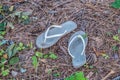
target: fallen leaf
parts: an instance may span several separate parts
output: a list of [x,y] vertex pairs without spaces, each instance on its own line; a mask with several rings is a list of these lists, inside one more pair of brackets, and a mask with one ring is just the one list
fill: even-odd
[[7,22],[7,26],[11,28],[12,29],[14,29],[14,27],[13,23],[9,22]]
[[95,52],[97,56],[99,56],[106,53],[104,52],[106,51],[102,51],[98,52],[93,46],[93,51]]
[[91,78],[94,73],[93,72],[89,72],[87,76],[86,76],[89,80],[90,78],[90,76]]
[[16,45],[14,44],[13,44],[9,46],[8,47],[6,51],[6,53],[7,53],[9,58],[10,58],[16,54],[18,50],[17,49]]
[[0,22],[0,31],[4,31],[5,30],[6,22],[2,22],[1,24]]
[[19,62],[19,58],[18,57],[14,57],[10,59],[9,64],[12,65],[13,65]]
[[9,11],[13,12],[12,11],[14,10],[14,6],[10,6]]
[[46,63],[47,63],[47,60],[45,59],[40,59],[41,62]]
[[36,56],[32,56],[32,63],[35,69],[36,67],[37,69],[38,63],[38,61]]
[[2,56],[6,59],[9,57],[7,56],[9,55],[5,54]]

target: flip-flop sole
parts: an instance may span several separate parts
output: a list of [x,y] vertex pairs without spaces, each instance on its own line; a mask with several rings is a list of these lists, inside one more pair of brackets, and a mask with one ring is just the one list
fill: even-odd
[[[75,22],[71,21],[68,21],[66,22],[62,24],[61,23],[62,28],[54,28],[49,30],[48,35],[49,36],[50,35],[61,34],[65,32],[66,29],[66,31],[65,35],[69,33],[75,29],[77,28],[77,24]],[[45,43],[44,41],[45,37],[45,32],[43,33],[37,37],[36,42],[36,46],[39,48],[47,48],[55,44],[62,36],[60,37],[56,37],[47,39]],[[64,36],[64,35],[63,34],[63,36]]]
[[[75,68],[77,68],[85,64],[86,63],[86,59],[85,50],[83,55],[81,55],[81,53],[83,49],[83,45],[82,40],[78,38],[79,39],[76,39],[72,42],[70,47],[69,48],[69,49],[71,53],[72,56],[73,54],[74,58],[73,60],[72,58],[72,63]],[[74,33],[71,37],[69,41],[70,44],[70,42],[74,37],[78,35],[82,35],[84,39],[86,45],[85,46],[87,45],[88,39],[86,36],[86,33],[82,31],[77,31],[79,32]]]
[[[82,66],[86,63],[86,55],[79,55],[81,56],[76,57],[72,59],[72,63],[74,68],[78,68]],[[85,52],[83,53],[85,54]]]

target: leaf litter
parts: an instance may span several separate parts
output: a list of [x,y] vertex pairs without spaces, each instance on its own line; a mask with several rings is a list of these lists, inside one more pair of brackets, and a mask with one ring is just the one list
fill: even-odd
[[[79,27],[75,30],[77,31],[81,27],[82,19],[87,20],[88,23],[85,25],[85,29],[84,29],[88,35],[89,39],[89,43],[90,43],[94,40],[96,41],[97,45],[91,46],[93,45],[88,44],[86,52],[87,55],[90,52],[95,52],[97,55],[98,61],[96,64],[92,64],[96,67],[91,69],[90,69],[83,67],[79,70],[84,72],[86,77],[92,70],[96,70],[97,72],[90,77],[90,79],[97,80],[102,79],[101,74],[104,78],[109,70],[109,65],[111,70],[112,68],[113,70],[111,57],[113,53],[117,52],[120,49],[115,47],[112,48],[112,45],[115,46],[119,44],[119,41],[116,33],[111,33],[112,37],[111,36],[107,37],[105,34],[111,30],[115,30],[116,29],[117,31],[113,31],[118,33],[118,27],[120,25],[118,22],[119,15],[118,14],[119,10],[115,9],[113,11],[113,8],[120,8],[117,0],[111,4],[113,5],[109,5],[112,1],[108,0],[102,2],[100,1],[95,1],[87,3],[87,1],[85,0],[83,4],[83,0],[71,2],[72,1],[60,1],[62,0],[56,1],[48,1],[30,0],[25,3],[24,4],[25,0],[9,0],[13,2],[12,4],[19,3],[19,9],[18,7],[16,12],[16,9],[14,14],[14,8],[12,8],[16,6],[4,6],[3,10],[2,9],[3,5],[1,8],[0,6],[0,12],[4,13],[4,15],[0,15],[0,19],[3,23],[0,23],[0,34],[0,44],[2,47],[0,51],[1,56],[5,56],[0,58],[2,63],[2,75],[4,76],[8,75],[9,76],[5,78],[10,78],[9,72],[12,72],[6,64],[8,64],[9,60],[19,55],[28,54],[28,52],[30,56],[26,55],[27,56],[24,56],[29,58],[25,61],[23,61],[24,64],[29,64],[29,65],[30,66],[21,65],[24,66],[26,70],[27,69],[28,69],[26,73],[21,76],[17,76],[17,78],[21,79],[24,75],[24,79],[32,79],[30,80],[38,79],[40,80],[39,77],[41,77],[41,80],[46,80],[47,79],[52,80],[55,78],[59,78],[59,79],[67,77],[74,73],[78,71],[78,70],[72,68],[71,64],[70,63],[71,58],[64,51],[59,48],[59,46],[62,46],[66,51],[67,49],[67,42],[71,34],[69,34],[63,38],[55,45],[50,48],[41,50],[36,49],[34,43],[35,35],[39,35],[40,34],[45,30],[46,30],[49,25],[54,24],[59,24],[67,20],[73,20],[77,23]],[[46,74],[45,71],[48,68],[54,68],[57,67],[57,72],[61,74],[58,76],[53,76],[55,77]],[[20,42],[23,42],[29,45],[30,42],[33,42],[33,46],[31,46],[31,52],[29,48],[26,49],[25,44],[21,44]],[[34,56],[33,58],[33,64],[38,67],[37,72],[34,72],[33,68],[30,68],[34,66],[30,64],[32,61],[31,57]],[[29,16],[34,16],[38,19],[34,22],[30,22],[30,20]],[[101,11],[107,11],[105,10],[110,10],[110,12],[107,16],[102,13]],[[83,11],[85,11],[81,19],[81,14],[80,12],[82,8],[86,10]],[[34,10],[31,15],[31,12],[29,12],[28,8],[29,8]],[[35,31],[31,36],[31,32],[37,28],[38,31]],[[9,44],[10,39],[14,41],[14,43]],[[15,66],[19,63],[17,61],[17,63],[13,61],[12,63],[16,63],[16,64],[12,66]],[[113,78],[111,74],[106,78]],[[9,41],[2,41],[1,39],[6,39]],[[48,11],[58,11],[56,12],[52,12],[52,14]],[[7,30],[9,25],[10,29],[10,30],[6,31],[6,28]],[[99,16],[96,16],[95,12],[99,14]],[[48,54],[49,52],[53,52],[53,54]],[[5,13],[8,11],[9,9],[9,13]],[[107,58],[107,54],[109,57],[111,58]],[[7,53],[6,52],[6,48],[7,50],[8,48]],[[101,66],[102,62],[104,64]],[[102,70],[100,68],[104,67]],[[29,14],[30,15],[25,15],[25,14]],[[13,10],[13,14],[12,16],[12,12]],[[102,58],[106,58],[105,60]],[[39,61],[39,65],[37,65],[38,63]],[[16,68],[14,67],[14,69],[18,69]],[[112,75],[116,75],[118,74],[114,74]],[[29,59],[31,59],[31,62],[30,61]],[[44,26],[41,25],[44,24]],[[112,9],[111,6],[113,7]],[[25,13],[23,12],[26,11]],[[113,21],[115,22],[110,22]],[[18,51],[15,50],[17,49]],[[34,55],[32,54],[35,53]],[[118,57],[119,59],[119,54]]]

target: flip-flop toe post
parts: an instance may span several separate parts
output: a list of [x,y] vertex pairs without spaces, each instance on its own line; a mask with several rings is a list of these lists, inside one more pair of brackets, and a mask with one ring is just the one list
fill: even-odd
[[77,28],[77,24],[75,22],[71,21],[66,21],[68,22],[65,22],[60,25],[53,25],[49,27],[46,31],[37,37],[36,42],[36,46],[39,48],[47,48],[55,44],[60,38],[69,33],[75,29]]
[[85,50],[88,40],[87,36],[86,38],[86,33],[82,31],[79,31],[74,34],[72,36],[69,41],[68,48],[69,55],[72,57],[72,63],[74,68],[78,68],[82,66],[86,63],[86,59]]

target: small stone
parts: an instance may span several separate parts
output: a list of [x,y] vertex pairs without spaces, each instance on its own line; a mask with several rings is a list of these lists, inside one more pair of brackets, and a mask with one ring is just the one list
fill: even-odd
[[113,79],[111,80],[120,80],[120,76],[118,76]]
[[14,71],[11,72],[11,73],[13,77],[16,77],[18,74],[18,72]]
[[56,11],[54,11],[52,10],[47,12],[50,14],[54,14],[58,12]]
[[119,57],[117,53],[115,53],[114,56],[115,59],[119,59]]
[[25,73],[27,70],[23,68],[21,68],[20,71],[21,73]]

